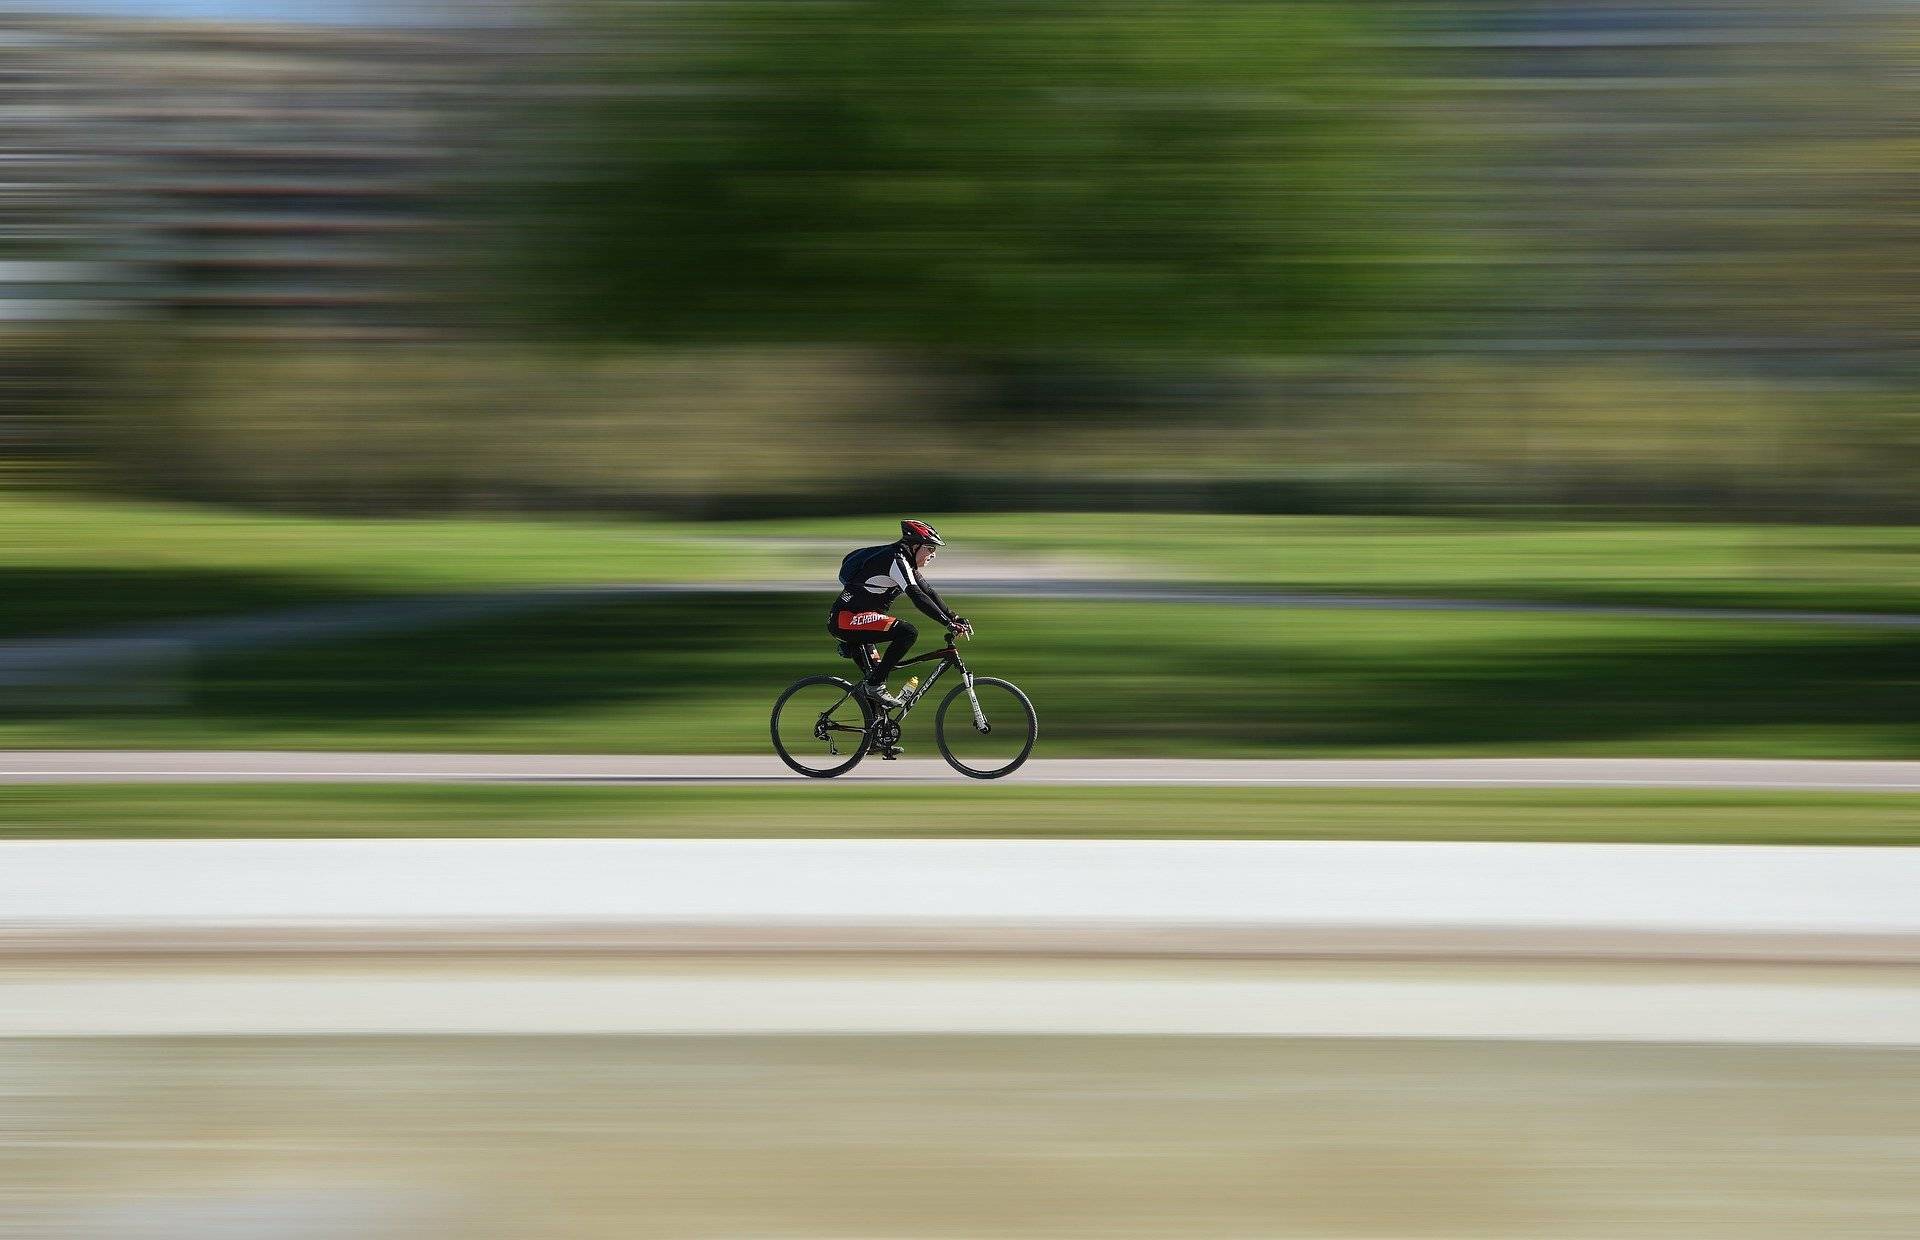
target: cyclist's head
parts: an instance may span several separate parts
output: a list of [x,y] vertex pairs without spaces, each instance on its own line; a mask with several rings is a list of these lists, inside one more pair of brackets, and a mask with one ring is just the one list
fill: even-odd
[[937,548],[945,544],[933,527],[922,521],[908,519],[901,521],[901,537],[898,543],[911,557],[915,567],[923,567],[931,561]]
[[936,547],[945,546],[944,542],[932,526],[918,520],[906,519],[901,521],[901,544],[910,547]]

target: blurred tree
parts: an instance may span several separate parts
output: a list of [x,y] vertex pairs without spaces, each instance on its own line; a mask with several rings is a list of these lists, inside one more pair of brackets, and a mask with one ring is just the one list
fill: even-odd
[[588,11],[577,75],[539,122],[539,181],[520,197],[531,279],[520,286],[526,308],[561,336],[634,341],[840,341],[924,351],[959,359],[1264,354],[1335,344],[1360,332],[1405,289],[1410,165],[1423,156],[1394,97],[1387,42],[1366,29],[1368,5],[1232,0],[726,0],[676,5],[607,4]]

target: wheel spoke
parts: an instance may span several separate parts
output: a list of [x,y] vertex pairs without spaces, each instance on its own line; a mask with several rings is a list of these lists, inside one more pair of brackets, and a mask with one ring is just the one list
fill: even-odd
[[[958,687],[943,701],[936,717],[936,734],[943,756],[962,773],[979,778],[995,778],[1010,773],[1027,759],[1038,731],[1030,703],[1014,685],[993,678],[979,677],[974,680],[972,698],[964,686]],[[980,714],[974,713],[976,697]]]
[[[815,677],[799,682],[784,693],[776,705],[771,723],[775,751],[792,768],[806,775],[825,776],[839,774],[855,765],[865,753],[867,728],[862,710],[843,682],[827,677]],[[850,738],[844,745],[840,739],[843,734]]]

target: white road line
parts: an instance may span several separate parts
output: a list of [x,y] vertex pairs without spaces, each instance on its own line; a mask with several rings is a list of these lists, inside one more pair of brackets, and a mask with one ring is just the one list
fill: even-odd
[[1232,975],[1103,977],[1067,971],[1041,977],[962,969],[922,977],[715,971],[707,974],[634,974],[596,977],[327,975],[298,977],[146,976],[0,983],[0,1037],[516,1034],[802,1035],[817,1034],[992,1034],[1312,1037],[1902,1046],[1920,1044],[1920,990],[1903,977],[1875,984],[1728,980],[1681,970],[1632,981],[1569,977],[1375,976]]

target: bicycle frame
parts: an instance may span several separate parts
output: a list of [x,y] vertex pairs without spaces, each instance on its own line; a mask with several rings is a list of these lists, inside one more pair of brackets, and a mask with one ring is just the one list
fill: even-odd
[[969,705],[976,728],[983,734],[989,733],[991,727],[975,691],[973,674],[968,670],[957,649],[957,634],[949,630],[946,647],[912,659],[903,660],[899,666],[903,667],[916,663],[938,660],[939,664],[893,719],[896,725],[926,696],[948,667],[958,668],[963,680]]
[[933,686],[949,667],[958,667],[970,688],[971,677],[961,659],[951,633],[949,633],[947,645],[942,649],[901,661],[901,668],[924,662],[938,661],[939,665],[932,670],[924,683],[918,686],[912,698],[899,710],[899,717],[903,718],[924,697],[931,692]]
[[937,660],[939,664],[894,717],[896,722],[904,717],[921,700],[929,694],[933,686],[948,668],[958,668],[969,691],[969,697],[977,722],[984,724],[984,716],[972,691],[972,675],[967,669],[958,651],[955,632],[948,631],[946,644],[943,648],[903,660],[897,667],[902,668]]

